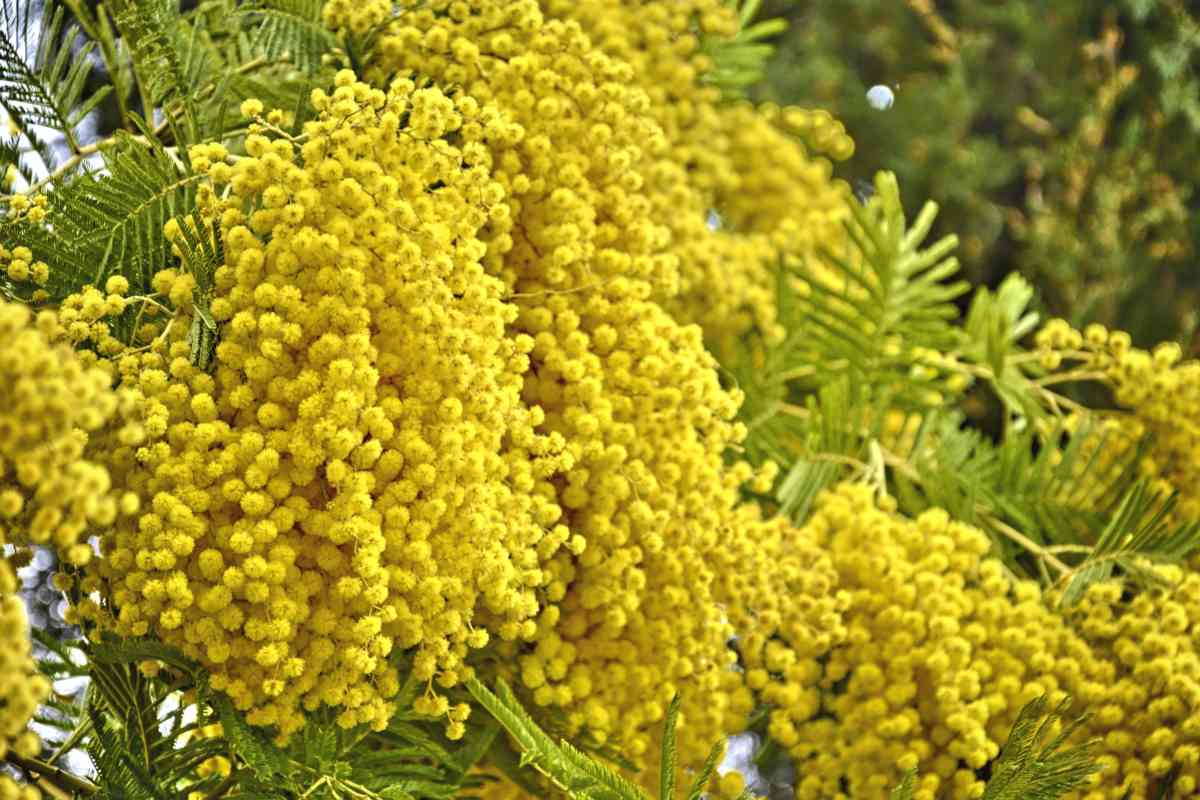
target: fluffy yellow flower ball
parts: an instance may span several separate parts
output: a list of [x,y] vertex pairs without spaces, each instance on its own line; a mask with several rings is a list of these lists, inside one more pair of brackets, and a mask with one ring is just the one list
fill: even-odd
[[[107,537],[101,573],[119,634],[153,633],[201,662],[253,724],[275,725],[284,737],[303,725],[302,711],[325,705],[340,709],[339,724],[385,726],[399,679],[389,656],[395,648],[411,652],[413,674],[431,686],[420,707],[442,714],[434,685],[453,686],[469,673],[466,651],[499,639],[533,638],[540,597],[553,578],[540,567],[567,539],[548,478],[571,463],[558,433],[534,434],[544,414],[521,403],[521,375],[527,371],[534,339],[504,335],[518,310],[503,300],[504,286],[480,267],[486,248],[476,234],[505,194],[491,176],[483,137],[512,135],[493,111],[399,79],[386,91],[369,87],[340,72],[333,93],[313,92],[317,118],[305,126],[303,145],[252,127],[245,157],[230,168],[220,145],[200,145],[214,189],[201,192],[202,209],[219,218],[225,261],[216,271],[211,314],[222,326],[211,377],[189,362],[184,323],[163,347],[119,361],[125,384],[141,394],[147,443],[113,453],[151,507],[136,522]],[[164,278],[158,288],[186,310],[193,284]]]

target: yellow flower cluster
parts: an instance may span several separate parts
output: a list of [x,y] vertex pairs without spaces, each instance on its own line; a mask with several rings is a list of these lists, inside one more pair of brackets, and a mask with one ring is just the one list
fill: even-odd
[[1090,646],[1091,653],[1106,665],[1105,671],[1074,692],[1092,713],[1083,735],[1099,739],[1099,763],[1105,768],[1095,789],[1081,795],[1082,800],[1108,800],[1113,797],[1140,800],[1162,796],[1166,781],[1173,779],[1171,797],[1192,797],[1200,786],[1200,660],[1193,635],[1200,618],[1200,573],[1175,567],[1159,567],[1162,577],[1173,586],[1170,590],[1142,591],[1131,598],[1123,595],[1122,585],[1111,582],[1090,587],[1081,600],[1066,612],[1067,621]]
[[[212,376],[193,367],[184,335],[195,283],[191,275],[159,274],[155,284],[181,311],[183,324],[149,351],[117,359],[123,385],[140,394],[146,442],[114,449],[114,460],[150,504],[145,515],[106,538],[101,572],[119,634],[154,633],[200,661],[253,724],[274,725],[285,738],[303,724],[302,711],[328,705],[340,709],[339,724],[385,726],[399,679],[387,656],[395,649],[411,650],[414,674],[432,687],[420,709],[438,716],[448,711],[431,685],[453,686],[469,672],[464,657],[490,639],[534,638],[540,591],[556,591],[542,564],[564,546],[579,549],[563,525],[548,478],[570,464],[560,433],[534,434],[544,413],[521,403],[522,378],[536,344],[531,336],[505,336],[518,311],[502,300],[504,285],[483,272],[480,226],[507,213],[483,140],[511,140],[519,131],[485,106],[401,79],[385,91],[368,87],[343,71],[332,94],[313,92],[317,119],[307,124],[301,145],[256,123],[246,141],[247,156],[231,165],[221,145],[200,145],[189,155],[211,181],[198,198],[203,212],[219,220],[226,262],[216,270],[211,315],[223,325]],[[450,713],[449,734],[463,734],[462,714]]]
[[[780,710],[771,718],[771,735],[782,734],[785,743],[794,738],[794,725],[805,722],[821,710],[820,689],[821,665],[835,648],[844,644],[849,632],[843,617],[853,595],[838,588],[839,578],[833,559],[808,530],[797,530],[779,517],[763,524],[747,518],[741,526],[747,534],[728,538],[709,558],[715,574],[715,599],[722,605],[737,636],[736,644],[743,685],[737,689]],[[746,518],[758,512],[747,507],[741,511]],[[738,705],[752,708],[754,703],[742,699]]]
[[[26,758],[34,758],[42,749],[42,742],[26,727],[37,708],[50,693],[50,683],[38,670],[30,647],[29,622],[25,618],[25,607],[16,591],[20,585],[7,559],[0,558],[0,761],[9,750]],[[0,800],[37,800],[42,795],[34,788],[20,785],[9,776],[0,774]],[[0,548],[6,545],[4,529],[0,528]]]
[[[826,112],[722,102],[719,89],[705,82],[705,74],[713,68],[712,59],[701,50],[701,37],[724,38],[736,33],[738,25],[734,8],[720,0],[680,0],[676,2],[642,2],[628,0],[551,0],[544,4],[550,16],[577,20],[598,49],[633,67],[633,83],[649,97],[647,112],[662,130],[668,144],[661,152],[645,153],[648,196],[658,219],[665,220],[672,233],[670,248],[680,263],[680,293],[667,304],[678,320],[701,323],[711,344],[722,349],[753,325],[769,337],[780,335],[775,316],[775,275],[782,257],[813,256],[817,247],[842,241],[849,186],[831,178],[831,166],[819,153],[843,160],[853,152],[853,144],[842,126]],[[712,208],[724,219],[719,230],[707,230],[706,217]],[[682,177],[665,185],[661,176]]]
[[[17,287],[26,288],[33,287],[29,295],[31,301],[40,302],[48,297],[44,287],[49,280],[50,272],[48,265],[44,261],[36,260],[28,247],[19,246],[9,249],[0,245],[0,261],[4,264],[3,273]],[[18,194],[12,196],[13,201],[24,196]]]
[[1146,434],[1151,435],[1151,445],[1140,469],[1145,475],[1157,477],[1164,490],[1174,488],[1180,492],[1176,516],[1181,519],[1200,519],[1200,462],[1197,458],[1197,443],[1200,439],[1200,360],[1181,361],[1182,349],[1174,342],[1162,343],[1150,351],[1133,347],[1129,335],[1122,331],[1110,331],[1098,324],[1089,325],[1082,332],[1074,329],[1064,320],[1056,319],[1048,322],[1036,335],[1042,367],[1085,380],[1099,380],[1112,388],[1116,404],[1126,410],[1112,415],[1119,423],[1125,438],[1131,442]]
[[975,772],[996,756],[1021,706],[1043,693],[1053,705],[1086,681],[1102,681],[1111,672],[1044,602],[1035,583],[1012,583],[997,560],[985,558],[991,542],[980,530],[951,520],[942,510],[930,510],[913,521],[893,514],[890,499],[876,503],[870,486],[845,483],[819,498],[815,512],[800,532],[829,553],[838,576],[838,591],[850,594],[843,616],[847,631],[844,643],[836,646],[821,667],[811,666],[806,679],[822,691],[793,690],[794,699],[773,711],[768,731],[797,761],[797,798],[884,798],[907,768],[920,767],[918,799],[980,797],[984,785]]
[[[731,422],[740,398],[722,390],[699,327],[679,323],[659,301],[676,293],[681,263],[659,192],[690,196],[686,171],[664,159],[669,146],[630,65],[593,48],[577,22],[544,18],[533,0],[481,0],[407,12],[381,33],[372,76],[413,71],[460,87],[497,115],[484,157],[504,191],[504,212],[494,209],[482,234],[489,248],[483,263],[508,286],[520,311],[509,330],[532,341],[522,399],[546,413],[542,428],[563,437],[570,463],[552,486],[571,546],[542,559],[548,583],[533,642],[500,648],[532,703],[563,708],[571,732],[616,745],[636,761],[650,758],[668,702],[677,690],[684,696],[684,762],[699,761],[713,741],[742,727],[753,699],[732,663],[733,620],[763,629],[747,657],[770,664],[810,658],[838,637],[837,600],[817,597],[811,608],[782,610],[777,591],[732,579],[729,561],[777,559],[790,565],[778,584],[798,594],[825,589],[829,582],[804,574],[819,558],[739,504],[738,487],[753,476],[747,465],[725,466],[723,454],[745,431]],[[796,643],[793,655],[778,654],[788,641]],[[703,231],[703,205],[692,205]]]
[[[117,409],[106,371],[86,365],[63,340],[63,331],[57,316],[48,310],[35,315],[23,304],[0,303],[0,394],[0,548],[26,548],[35,544],[54,545],[70,563],[85,564],[93,554],[90,546],[79,540],[94,527],[111,524],[119,512],[105,469],[83,457],[89,434],[104,425]],[[50,689],[49,682],[39,673],[33,660],[24,605],[17,592],[19,584],[10,559],[0,556],[0,761],[9,750],[23,757],[36,757],[42,746],[37,736],[25,727]],[[38,791],[0,774],[0,798],[7,800],[37,800]],[[5,257],[28,264],[32,261],[25,248],[16,247]]]
[[31,222],[38,223],[43,221],[47,216],[48,197],[44,194],[37,194],[31,197],[25,194],[17,193],[7,198],[10,219],[26,219]]
[[[33,659],[24,605],[17,592],[19,583],[9,562],[0,557],[0,762],[9,751],[27,758],[37,757],[41,749],[41,741],[26,726],[39,705],[49,694],[50,682],[39,673]],[[0,774],[0,800],[37,800],[41,795],[33,786],[17,784],[9,775]],[[6,544],[4,532],[0,528],[0,548]]]
[[88,562],[93,549],[81,539],[92,529],[111,525],[122,510],[106,469],[84,457],[90,434],[105,425],[118,410],[118,399],[112,390],[109,372],[92,365],[63,341],[66,335],[59,317],[48,310],[35,314],[24,304],[2,303],[0,311],[0,411],[0,520],[10,544],[47,544],[56,547],[66,561],[79,566]]
[[[737,800],[742,797],[746,787],[744,777],[738,771],[731,771],[713,780],[710,789],[709,795],[712,800]],[[758,800],[758,795],[754,795],[755,800]]]

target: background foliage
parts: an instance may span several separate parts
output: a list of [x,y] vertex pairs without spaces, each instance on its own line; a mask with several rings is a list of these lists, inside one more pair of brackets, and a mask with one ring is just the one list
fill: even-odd
[[[908,207],[935,197],[943,210],[935,231],[959,234],[966,276],[992,286],[1013,270],[1036,282],[1046,311],[1078,323],[1095,321],[1128,329],[1140,344],[1180,337],[1195,351],[1197,277],[1193,264],[1200,236],[1200,171],[1193,153],[1200,126],[1200,23],[1193,4],[1178,0],[955,2],[870,0],[841,4],[797,0],[767,4],[791,23],[755,97],[828,109],[844,122],[856,141],[856,157],[838,166],[839,172],[860,185],[879,169],[896,171]],[[881,112],[867,104],[865,90],[876,83],[895,88],[895,105]]]

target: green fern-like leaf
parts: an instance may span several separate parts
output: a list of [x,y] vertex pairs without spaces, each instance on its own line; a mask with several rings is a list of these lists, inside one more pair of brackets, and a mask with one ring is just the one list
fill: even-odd
[[309,74],[321,70],[323,56],[337,46],[337,38],[324,26],[321,16],[323,0],[254,0],[240,7],[238,14],[250,31],[252,49],[271,59],[287,59],[299,69]]
[[726,4],[735,10],[738,20],[738,31],[731,37],[705,34],[701,36],[701,50],[712,59],[713,67],[701,76],[703,82],[720,87],[726,96],[734,98],[744,96],[746,89],[765,78],[767,64],[776,49],[768,41],[788,28],[786,20],[779,18],[755,21],[761,6],[761,0],[728,0]]
[[725,742],[718,742],[713,747],[694,780],[687,794],[687,800],[700,800],[713,776],[725,750]]
[[170,264],[172,257],[163,229],[168,220],[191,212],[195,204],[195,188],[200,176],[188,174],[174,156],[152,140],[139,139],[121,132],[104,152],[105,172],[83,173],[51,193],[47,225],[14,224],[1,231],[6,240],[24,243],[51,266],[50,294],[57,299],[88,284],[101,284],[112,273],[127,276],[135,293],[148,293],[151,275]]
[[[196,772],[202,763],[218,755],[228,755],[227,744],[221,738],[193,738],[192,733],[212,721],[203,701],[191,708],[197,712],[192,720],[187,717],[188,706],[180,702],[180,688],[192,688],[201,700],[208,695],[202,675],[188,676],[191,663],[150,640],[111,640],[91,648],[89,687],[86,706],[87,724],[78,726],[77,740],[81,740],[97,768],[102,796],[166,799],[173,798],[181,787],[204,788],[215,781]],[[136,662],[163,657],[185,675],[183,684],[169,684],[141,673]]]
[[160,661],[192,675],[198,674],[199,666],[174,648],[155,639],[149,638],[119,638],[109,637],[89,647],[88,655],[93,663],[108,665],[135,664],[145,660]]
[[466,683],[470,693],[500,724],[516,742],[521,751],[521,766],[531,765],[569,795],[584,800],[649,800],[643,791],[605,766],[600,764],[566,742],[555,743],[524,710],[505,682],[499,680],[495,694],[475,678]]
[[662,739],[660,770],[660,800],[674,800],[677,765],[676,729],[681,703],[681,697],[676,693],[669,705],[664,724],[664,731]]
[[881,172],[876,179],[877,193],[866,207],[851,202],[852,219],[845,224],[852,250],[843,254],[826,251],[823,260],[836,277],[834,281],[816,278],[807,281],[807,293],[799,298],[786,346],[788,361],[809,366],[812,373],[797,378],[796,384],[818,387],[843,374],[856,382],[891,389],[897,402],[917,406],[927,405],[933,378],[912,369],[918,349],[950,351],[961,341],[961,331],[952,324],[959,312],[953,301],[969,288],[964,281],[949,281],[958,271],[957,259],[949,255],[958,241],[950,235],[925,248],[921,248],[936,215],[936,206],[928,202],[910,226],[906,222],[894,175]]
[[[115,21],[130,50],[135,71],[143,89],[144,99],[151,106],[164,108],[176,132],[176,141],[194,142],[197,134],[193,93],[196,78],[203,69],[203,57],[195,46],[196,42],[185,33],[177,0],[120,0],[116,5]],[[183,126],[175,126],[171,106],[180,107]],[[143,109],[143,116],[148,115],[150,109]]]
[[233,706],[227,697],[219,696],[214,698],[212,704],[222,725],[223,733],[229,742],[231,748],[250,770],[261,779],[269,781],[281,781],[285,785],[294,785],[291,779],[292,767],[286,753],[249,726]]
[[[998,757],[991,766],[991,774],[982,796],[983,800],[1058,800],[1085,785],[1088,777],[1101,769],[1095,754],[1096,740],[1090,740],[1074,745],[1066,746],[1086,721],[1086,715],[1066,720],[1072,701],[1068,697],[1053,709],[1049,709],[1045,695],[1032,700],[1022,708]],[[917,769],[909,770],[890,795],[891,800],[911,800],[916,788]]]
[[[1065,722],[1071,703],[1069,697],[1053,709],[1049,709],[1045,696],[1039,696],[1026,705],[1020,713],[993,769],[982,800],[1056,800],[1083,785],[1089,776],[1101,769],[1094,756],[1094,742],[1065,746],[1085,721],[1086,716]],[[1058,733],[1050,736],[1055,724],[1062,726]]]
[[914,768],[907,771],[904,777],[901,781],[892,791],[889,796],[889,800],[912,800],[916,787],[917,770]]
[[987,382],[1010,414],[1031,419],[1043,417],[1043,410],[1038,398],[1031,394],[1025,372],[1011,357],[1019,352],[1018,342],[1036,327],[1039,318],[1037,314],[1028,310],[1034,296],[1034,288],[1017,273],[1011,273],[994,291],[982,286],[975,292],[963,326],[965,336],[961,345],[962,353],[972,362],[988,366]]
[[75,130],[82,119],[102,101],[111,88],[106,86],[84,100],[83,93],[92,62],[93,42],[85,42],[77,49],[72,47],[78,37],[78,28],[66,25],[64,8],[48,1],[43,7],[28,0],[4,0],[0,8],[0,104],[25,134],[31,125],[49,127],[63,134],[72,152],[78,152],[80,147]]
[[1118,568],[1131,578],[1150,584],[1162,584],[1162,579],[1149,565],[1155,563],[1179,562],[1200,547],[1200,521],[1171,522],[1171,514],[1177,502],[1176,493],[1164,498],[1152,489],[1147,481],[1139,480],[1128,492],[1084,562],[1070,575],[1061,599],[1062,605],[1071,605],[1079,600],[1089,585],[1109,579]]
[[[1002,519],[1040,544],[1089,545],[1097,540],[1122,496],[1134,482],[1134,466],[1142,454],[1141,446],[1130,447],[1110,464],[1101,463],[1101,456],[1113,453],[1111,434],[1102,426],[1088,420],[1070,430],[1058,425],[1040,434],[1031,427],[1020,430],[1010,428],[1000,442],[994,442],[975,429],[966,426],[961,415],[952,411],[927,413],[908,461],[911,472],[895,475],[910,500],[903,504],[905,512],[918,513],[931,505],[944,508],[957,518],[986,527],[985,515]],[[909,491],[913,479],[919,482],[919,498]]]

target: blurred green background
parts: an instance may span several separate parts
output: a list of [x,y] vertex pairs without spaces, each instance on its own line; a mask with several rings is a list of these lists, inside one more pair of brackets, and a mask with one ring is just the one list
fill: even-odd
[[[789,21],[766,81],[755,90],[754,99],[828,109],[843,121],[858,147],[854,157],[836,167],[840,175],[859,187],[881,168],[897,172],[907,208],[916,209],[928,198],[941,205],[937,233],[957,233],[966,278],[993,286],[1010,271],[1020,271],[1038,285],[1043,311],[1080,324],[1094,321],[1128,330],[1142,346],[1173,338],[1194,354],[1200,351],[1200,273],[1196,268],[1200,225],[1200,4],[1179,0],[960,0],[767,0],[759,17],[781,16]],[[867,89],[878,83],[894,89],[895,103],[879,111],[866,102]]]

